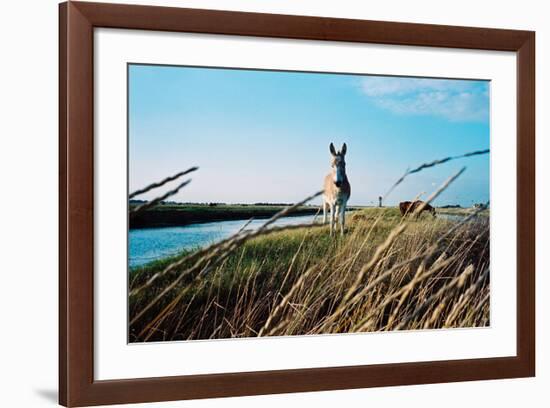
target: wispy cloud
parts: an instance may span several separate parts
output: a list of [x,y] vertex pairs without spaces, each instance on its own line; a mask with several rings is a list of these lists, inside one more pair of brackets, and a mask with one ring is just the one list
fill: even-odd
[[361,80],[360,86],[363,93],[367,96],[378,106],[397,114],[408,115],[429,115],[442,117],[452,121],[487,121],[489,116],[489,102],[488,83],[479,81],[414,78],[382,77],[366,77]]

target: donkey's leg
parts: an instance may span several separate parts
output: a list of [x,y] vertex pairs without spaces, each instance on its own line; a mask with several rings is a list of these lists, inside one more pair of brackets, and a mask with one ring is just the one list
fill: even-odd
[[343,237],[345,230],[345,211],[346,205],[344,204],[340,206],[340,224],[341,234]]
[[336,206],[335,204],[335,222],[337,225],[340,221],[340,216],[339,218],[340,212],[340,208],[341,206],[337,204]]
[[328,204],[324,199],[323,202],[323,224],[326,224],[327,220],[327,216]]
[[336,205],[332,204],[330,206],[330,235],[332,236],[333,234],[335,218],[335,206]]

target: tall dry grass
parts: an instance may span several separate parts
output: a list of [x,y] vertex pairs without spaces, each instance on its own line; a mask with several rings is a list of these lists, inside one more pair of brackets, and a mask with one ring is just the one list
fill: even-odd
[[[275,220],[293,210],[289,208],[273,217],[257,230],[248,230],[246,225],[234,236],[207,248],[157,262],[133,272],[130,277],[129,316],[129,340],[133,342],[317,334],[488,326],[490,321],[489,298],[489,218],[478,214],[481,209],[459,222],[429,216],[402,218],[396,208],[365,209],[351,214],[346,235],[342,237],[330,237],[326,225],[273,227]],[[463,170],[432,194],[431,200],[442,192]],[[294,206],[301,205],[313,196]]]
[[487,217],[479,217],[456,227],[455,223],[441,219],[434,221],[427,216],[403,222],[396,209],[372,209],[353,214],[350,218],[350,229],[344,238],[329,239],[327,227],[284,229],[251,239],[230,253],[223,251],[214,256],[201,256],[197,261],[188,255],[187,261],[153,279],[165,266],[161,264],[137,272],[131,281],[131,290],[136,290],[130,298],[130,341],[171,340],[334,333],[404,329],[485,326],[489,324],[489,226]]

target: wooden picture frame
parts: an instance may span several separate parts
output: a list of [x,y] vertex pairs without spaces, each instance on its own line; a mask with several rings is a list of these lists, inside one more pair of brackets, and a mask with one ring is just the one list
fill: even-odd
[[[523,31],[312,17],[112,4],[70,2],[59,5],[59,244],[59,396],[61,405],[70,406],[128,403],[344,389],[535,376],[535,32]],[[99,381],[94,380],[94,138],[93,30],[97,27],[183,32],[402,45],[509,51],[517,52],[517,356],[511,357],[338,367]]]

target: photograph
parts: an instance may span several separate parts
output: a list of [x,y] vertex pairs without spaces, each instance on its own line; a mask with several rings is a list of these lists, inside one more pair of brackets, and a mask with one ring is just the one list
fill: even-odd
[[128,217],[127,221],[128,343],[134,343],[363,333],[397,331],[476,329],[491,327],[490,258],[490,209],[491,81],[480,79],[409,77],[340,72],[311,72],[127,63]]
[[3,218],[0,372],[2,376],[1,408],[93,407],[198,408],[364,407],[447,408],[538,408],[550,397],[550,295],[550,211],[550,185],[544,174],[550,174],[550,86],[550,24],[544,1],[452,3],[430,0],[417,2],[193,0],[32,0],[2,2],[2,109],[1,131]]

